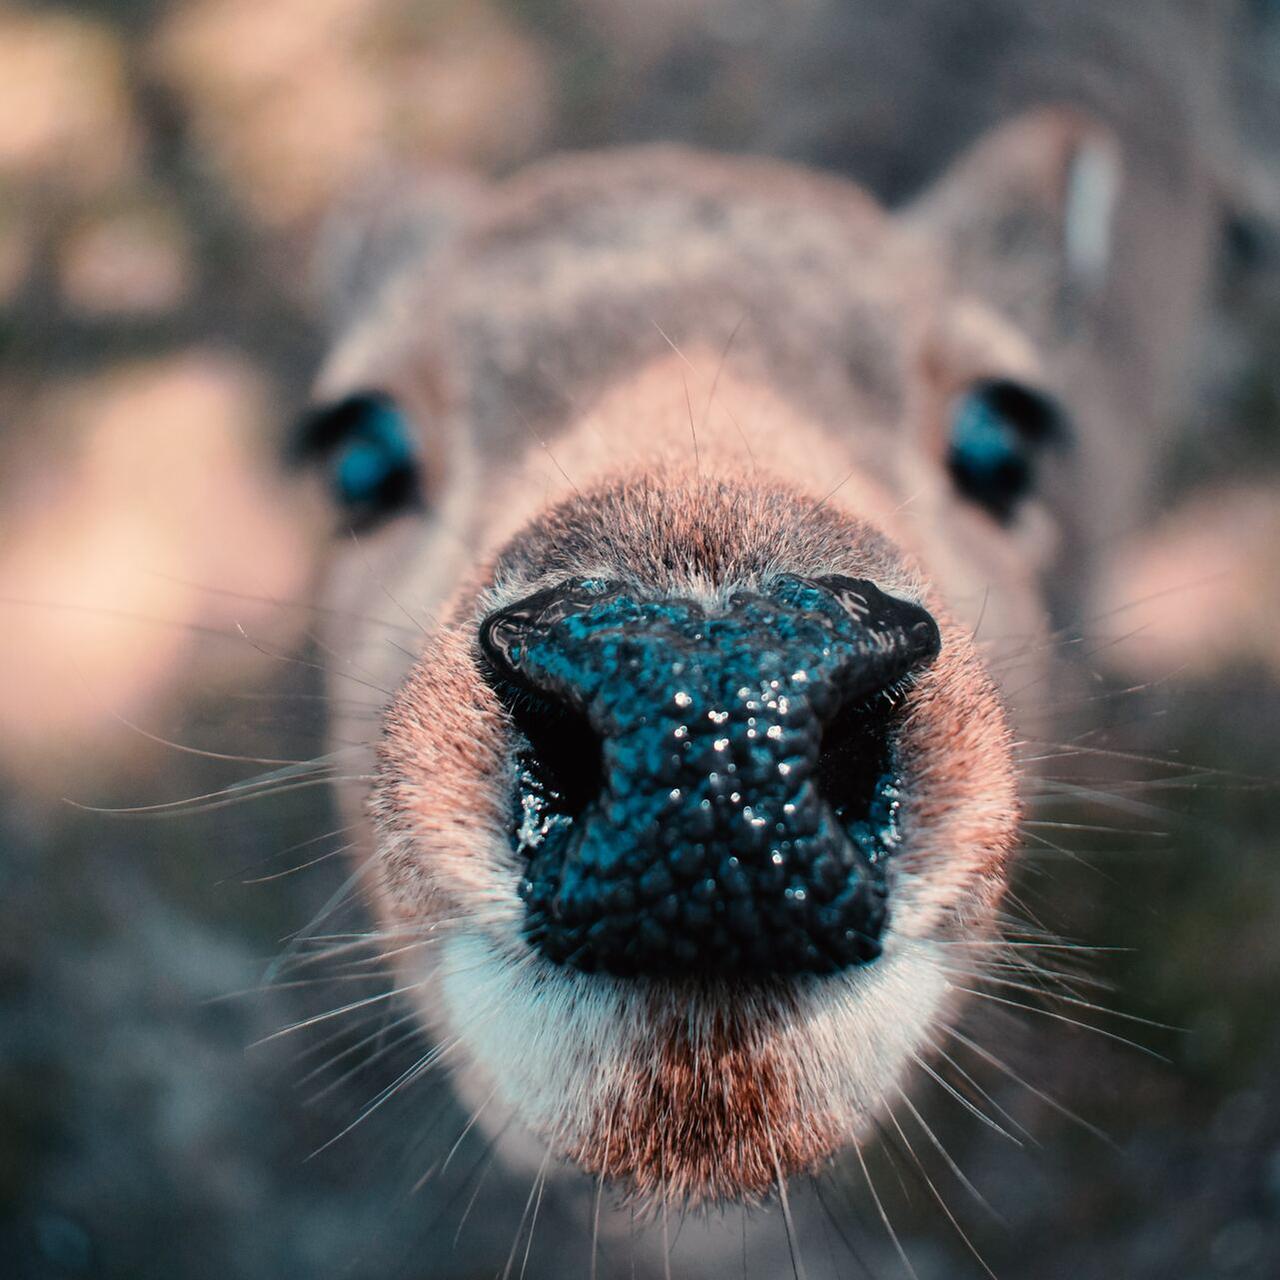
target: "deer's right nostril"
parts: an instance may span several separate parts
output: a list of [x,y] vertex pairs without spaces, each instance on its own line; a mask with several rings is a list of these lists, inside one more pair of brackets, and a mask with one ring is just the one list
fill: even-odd
[[519,773],[520,812],[518,816],[517,843],[530,848],[554,826],[575,820],[600,794],[602,787],[602,738],[586,714],[571,678],[556,679],[545,663],[531,671],[528,659],[530,646],[546,639],[549,629],[606,598],[613,588],[601,580],[583,579],[552,588],[490,615],[481,625],[479,639],[490,682],[520,735],[515,764]]

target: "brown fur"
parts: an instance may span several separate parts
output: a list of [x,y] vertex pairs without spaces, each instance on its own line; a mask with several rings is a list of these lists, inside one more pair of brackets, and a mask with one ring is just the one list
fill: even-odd
[[785,1174],[819,1169],[845,1138],[839,1117],[806,1106],[798,1096],[795,1077],[771,1048],[766,1023],[741,1017],[733,1006],[733,992],[709,993],[717,1012],[708,1033],[694,1045],[682,1025],[687,1017],[655,1018],[655,1053],[629,1078],[620,1080],[605,1100],[598,1121],[587,1128],[593,1137],[566,1148],[565,1154],[587,1171],[608,1178],[623,1178],[642,1205],[701,1200],[763,1200],[776,1186],[780,1170]]

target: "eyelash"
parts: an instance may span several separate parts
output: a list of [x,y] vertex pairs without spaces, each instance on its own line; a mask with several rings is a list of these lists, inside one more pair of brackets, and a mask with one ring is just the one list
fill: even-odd
[[327,472],[331,494],[353,527],[371,527],[404,510],[423,505],[421,465],[414,427],[391,397],[382,392],[366,390],[314,410],[306,416],[295,431],[290,457],[302,465],[319,464]]
[[1037,460],[1046,447],[1065,443],[1070,438],[1064,417],[1055,402],[1045,394],[1010,380],[992,379],[976,382],[952,403],[946,464],[958,489],[1002,523],[1009,523],[1034,486]]

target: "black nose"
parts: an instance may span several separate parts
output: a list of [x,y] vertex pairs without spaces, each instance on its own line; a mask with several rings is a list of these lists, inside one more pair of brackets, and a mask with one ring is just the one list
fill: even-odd
[[718,610],[687,599],[646,599],[600,580],[575,580],[544,591],[486,618],[479,636],[489,675],[519,729],[512,839],[526,870],[520,884],[530,942],[552,961],[625,976],[689,973],[779,974],[830,971],[876,958],[886,915],[885,862],[898,838],[893,715],[909,676],[939,652],[939,630],[928,612],[858,579],[778,576],[762,592],[737,592]]

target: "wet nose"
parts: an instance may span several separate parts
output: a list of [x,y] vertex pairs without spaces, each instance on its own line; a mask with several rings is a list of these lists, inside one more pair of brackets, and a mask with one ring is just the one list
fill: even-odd
[[758,590],[737,592],[716,608],[690,599],[654,599],[601,580],[581,579],[561,584],[488,616],[479,635],[486,669],[518,729],[511,840],[521,865],[526,937],[548,960],[619,975],[726,974],[757,975],[829,972],[876,958],[887,913],[886,863],[898,838],[894,727],[896,709],[913,674],[939,652],[938,626],[922,606],[888,595],[869,581],[835,576],[811,579],[782,575]]

